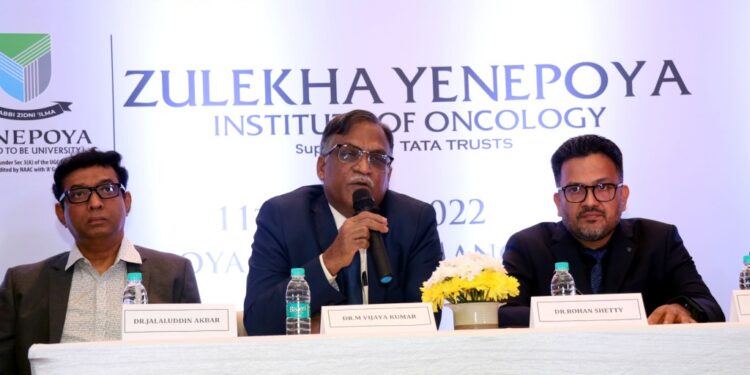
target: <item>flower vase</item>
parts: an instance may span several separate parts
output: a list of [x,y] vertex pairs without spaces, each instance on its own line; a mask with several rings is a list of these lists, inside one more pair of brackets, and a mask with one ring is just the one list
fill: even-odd
[[446,304],[453,312],[454,330],[473,329],[487,329],[498,328],[498,309],[501,303],[497,302],[467,302],[469,303],[450,304]]

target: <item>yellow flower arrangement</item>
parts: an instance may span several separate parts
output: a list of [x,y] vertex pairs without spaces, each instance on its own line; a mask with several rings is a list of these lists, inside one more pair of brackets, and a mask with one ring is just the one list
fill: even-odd
[[516,278],[508,275],[499,259],[477,253],[470,253],[452,259],[441,261],[438,267],[428,280],[424,282],[422,288],[422,301],[432,303],[435,313],[442,308],[444,301],[454,304],[470,302],[503,302],[509,297],[513,297],[519,295],[519,284]]

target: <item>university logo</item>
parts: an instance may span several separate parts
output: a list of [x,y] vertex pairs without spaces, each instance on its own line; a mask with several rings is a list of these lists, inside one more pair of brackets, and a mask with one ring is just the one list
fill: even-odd
[[21,102],[27,102],[41,94],[48,87],[51,76],[51,43],[49,34],[0,34],[0,85],[4,91]]
[[[20,34],[0,33],[0,87],[10,96],[23,103],[29,102],[44,92],[51,80],[52,65],[51,54],[51,39],[49,34]],[[55,116],[61,114],[65,111],[69,111],[70,102],[54,102],[58,104],[44,108],[29,110],[23,110],[9,109],[0,107],[0,118],[15,120],[37,120]]]

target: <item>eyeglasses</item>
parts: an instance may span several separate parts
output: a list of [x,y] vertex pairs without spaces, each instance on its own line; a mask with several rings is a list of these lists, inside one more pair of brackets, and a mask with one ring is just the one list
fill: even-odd
[[81,203],[88,202],[93,192],[96,192],[101,199],[110,199],[119,196],[121,191],[125,191],[125,187],[119,183],[108,182],[92,187],[80,187],[72,188],[62,193],[58,199],[61,203],[66,197],[70,203]]
[[390,166],[394,159],[392,156],[379,152],[370,152],[349,144],[336,144],[326,152],[322,154],[325,158],[338,149],[338,159],[343,163],[356,163],[366,154],[368,157],[368,162],[370,166],[380,170],[384,170],[389,166]]
[[587,196],[588,190],[591,189],[596,200],[600,202],[607,202],[614,199],[617,189],[622,187],[623,183],[616,184],[610,183],[598,183],[600,184],[592,185],[575,184],[564,186],[557,190],[562,192],[566,200],[571,203],[580,203],[586,200]]

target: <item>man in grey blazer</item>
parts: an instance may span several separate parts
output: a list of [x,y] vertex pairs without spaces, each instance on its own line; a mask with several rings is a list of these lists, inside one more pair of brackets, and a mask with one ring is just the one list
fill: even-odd
[[54,174],[53,192],[58,202],[54,208],[60,223],[69,230],[75,240],[72,249],[37,263],[9,268],[0,287],[0,374],[30,373],[27,350],[33,343],[48,343],[119,340],[121,335],[121,302],[128,272],[141,272],[150,303],[201,303],[193,269],[190,261],[182,257],[135,246],[124,235],[125,220],[131,206],[131,194],[126,189],[128,175],[126,169],[120,165],[121,157],[116,151],[102,152],[94,148],[61,160]]

